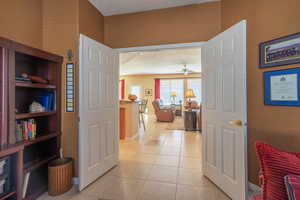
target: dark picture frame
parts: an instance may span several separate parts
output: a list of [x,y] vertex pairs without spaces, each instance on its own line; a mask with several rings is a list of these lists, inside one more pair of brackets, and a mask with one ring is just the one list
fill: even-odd
[[145,89],[145,96],[152,96],[153,94],[152,89]]
[[300,63],[300,32],[290,35],[286,36],[276,39],[270,41],[264,42],[259,45],[260,57],[260,68],[263,68],[279,66]]
[[[264,72],[263,76],[264,84],[264,104],[266,105],[281,106],[300,106],[300,68],[290,68],[292,69],[287,69],[271,71]],[[287,88],[292,89],[290,88],[294,88],[294,92],[291,93],[295,94],[295,95],[291,97],[287,92]],[[294,82],[293,87],[290,87],[293,82],[289,80],[288,76],[293,76]],[[281,85],[280,81],[287,81]],[[272,82],[272,78],[274,82],[274,78],[276,83]],[[272,94],[272,92],[277,94]],[[280,85],[277,84],[279,83]],[[276,88],[271,88],[274,87]],[[282,98],[281,96],[282,93]]]

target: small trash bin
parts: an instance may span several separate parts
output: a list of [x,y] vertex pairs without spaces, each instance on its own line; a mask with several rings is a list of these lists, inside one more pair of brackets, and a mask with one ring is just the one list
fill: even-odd
[[48,168],[48,191],[49,195],[54,196],[60,195],[68,191],[72,188],[73,167],[73,159],[71,158],[60,158],[49,163]]

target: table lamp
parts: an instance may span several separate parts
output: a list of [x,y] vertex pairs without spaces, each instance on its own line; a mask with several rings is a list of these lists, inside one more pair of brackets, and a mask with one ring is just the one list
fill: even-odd
[[194,92],[193,89],[187,89],[185,92],[185,98],[188,98],[189,99],[187,103],[188,103],[190,109],[191,107],[191,98],[195,98],[196,97]]
[[177,93],[173,91],[173,93],[172,91],[170,95],[173,101],[173,104],[175,104],[175,98],[177,97]]

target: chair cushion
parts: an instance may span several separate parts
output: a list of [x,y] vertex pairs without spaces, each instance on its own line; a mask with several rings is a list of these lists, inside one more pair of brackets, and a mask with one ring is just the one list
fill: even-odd
[[269,145],[265,144],[261,142],[257,142],[256,145],[257,152],[259,157],[262,170],[263,182],[262,188],[263,190],[263,200],[288,200],[287,192],[285,187],[284,178],[286,175],[291,174],[300,175],[300,153],[294,153],[282,151]]
[[252,195],[251,200],[262,200],[262,195],[260,194],[258,194],[253,196]]
[[289,200],[299,200],[300,198],[300,176],[292,175],[288,175],[284,177],[284,179]]

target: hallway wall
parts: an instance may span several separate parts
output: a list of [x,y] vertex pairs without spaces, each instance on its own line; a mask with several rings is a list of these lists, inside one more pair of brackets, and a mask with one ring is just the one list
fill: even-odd
[[70,49],[74,52],[74,57],[71,61],[75,63],[75,91],[76,95],[75,102],[75,107],[78,107],[78,87],[77,87],[79,79],[78,66],[79,54],[78,50],[79,44],[79,34],[84,34],[102,43],[104,39],[104,18],[100,12],[87,0],[43,0],[43,46],[44,50],[48,51],[64,56],[64,61],[62,73],[62,94],[62,145],[65,155],[74,158],[75,162],[75,175],[77,175],[78,169],[78,123],[78,109],[75,109],[75,112],[65,112],[65,98],[66,86],[65,84],[66,78],[64,65],[68,62],[67,57],[67,50]]
[[42,0],[1,0],[0,11],[0,36],[37,48],[42,48]]
[[79,33],[83,34],[89,37],[102,43],[104,43],[104,16],[87,0],[79,0]]
[[105,43],[114,48],[132,47],[137,46],[156,45],[176,43],[183,43],[205,41],[209,39],[221,31],[221,2],[211,2],[179,7],[156,10],[136,13],[110,16],[105,17]]
[[300,138],[299,129],[300,107],[269,106],[265,106],[263,100],[263,71],[269,71],[290,68],[299,67],[299,64],[272,68],[259,69],[259,43],[294,33],[299,32],[300,22],[300,14],[299,10],[300,4],[299,0],[280,1],[264,0],[222,0],[222,28],[224,30],[243,19],[247,19],[248,39],[248,67],[248,145],[249,143],[248,154],[249,158],[248,165],[250,182],[258,183],[258,179],[259,165],[254,147],[255,141],[264,141],[277,147],[289,151],[300,152],[300,146],[299,144]]

